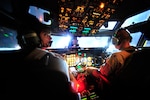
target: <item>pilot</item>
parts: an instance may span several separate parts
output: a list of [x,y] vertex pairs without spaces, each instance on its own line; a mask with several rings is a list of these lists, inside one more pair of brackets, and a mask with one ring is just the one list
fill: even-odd
[[137,50],[135,47],[130,45],[131,40],[132,42],[132,37],[131,37],[129,32],[125,29],[121,29],[123,28],[119,29],[118,29],[115,33],[112,38],[112,43],[114,44],[115,48],[119,50],[119,52],[116,52],[110,55],[106,60],[105,64],[101,65],[99,69],[90,67],[86,70],[87,72],[92,74],[94,76],[101,79],[99,83],[100,87],[100,89],[104,89],[104,84],[102,83],[106,83],[110,85],[113,81],[119,74],[122,71],[125,60],[129,57],[130,54]]
[[[39,47],[43,49],[44,50],[52,51],[50,49],[53,41],[52,40],[50,29],[49,27],[44,27],[42,28],[40,29],[42,30],[39,30],[38,34],[37,34],[40,40],[40,42],[41,42]],[[69,65],[68,67],[69,71],[69,75],[71,83],[72,86],[75,91],[78,91],[76,90],[77,88],[77,80],[76,79],[72,73],[69,68]],[[59,56],[63,59],[64,59],[60,54]]]
[[[17,77],[22,77],[20,78],[19,79],[19,85],[14,85],[15,89],[16,92],[12,91],[12,97],[16,97],[35,98],[43,98],[50,99],[52,98],[56,100],[64,99],[79,100],[80,98],[77,92],[74,91],[71,86],[70,78],[69,74],[68,65],[66,62],[59,54],[48,51],[42,48],[44,47],[51,46],[51,42],[52,43],[50,34],[49,30],[45,30],[41,31],[41,35],[36,33],[40,31],[35,30],[30,27],[26,28],[23,25],[23,28],[19,28],[22,30],[18,30],[18,34],[17,38],[19,43],[21,47],[21,53],[19,54],[23,55],[21,59],[20,60],[22,66],[18,68],[21,69],[20,75]],[[49,43],[45,43],[44,41],[40,41],[43,40],[43,39]]]

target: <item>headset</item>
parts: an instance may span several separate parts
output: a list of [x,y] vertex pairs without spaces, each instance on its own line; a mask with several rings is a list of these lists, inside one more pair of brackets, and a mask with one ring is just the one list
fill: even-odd
[[120,45],[122,41],[127,40],[129,40],[131,43],[132,37],[130,35],[129,31],[123,28],[121,28],[117,30],[112,37],[112,44],[115,45]]
[[26,47],[38,47],[39,46],[41,42],[40,43],[40,38],[39,37],[35,31],[27,31],[23,34],[19,34],[17,37],[19,45],[23,48]]

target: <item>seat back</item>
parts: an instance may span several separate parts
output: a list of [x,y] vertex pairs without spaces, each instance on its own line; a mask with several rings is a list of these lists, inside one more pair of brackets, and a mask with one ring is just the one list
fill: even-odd
[[150,57],[150,49],[145,49],[137,51],[134,53],[126,60],[123,71],[120,74],[114,82],[111,88],[111,93],[113,94],[109,97],[115,98],[113,99],[123,100],[136,99],[140,99],[149,98],[150,100],[150,96],[148,94],[147,96],[147,91],[149,91],[150,89],[150,65],[148,57]]
[[20,52],[12,52],[10,53],[2,53],[0,57],[1,63],[4,66],[1,66],[0,80],[2,85],[0,87],[0,94],[2,98],[4,97],[10,99],[8,98],[23,99],[27,98],[26,99],[30,98],[35,99],[41,99],[39,98],[46,99],[50,98],[49,99],[53,98],[56,100],[67,99],[74,100],[78,100],[79,98],[77,93],[76,93],[72,90],[70,82],[68,81],[68,77],[63,73],[59,71],[52,70],[42,64],[44,60],[47,58],[42,58],[43,60],[37,61],[30,63],[24,61],[24,54]]

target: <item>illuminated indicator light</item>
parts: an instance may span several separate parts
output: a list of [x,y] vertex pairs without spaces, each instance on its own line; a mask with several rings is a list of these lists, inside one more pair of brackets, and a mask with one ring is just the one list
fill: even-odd
[[76,32],[77,27],[71,26],[70,25],[70,29],[69,32],[73,33],[77,33]]
[[82,67],[79,65],[76,67],[79,69]]
[[82,100],[87,100],[86,96],[85,98],[80,99]]
[[98,13],[93,12],[94,15],[100,16],[100,14]]
[[86,53],[84,53],[84,57],[86,57]]
[[103,3],[101,3],[99,7],[102,9],[103,7],[104,9],[105,4]]
[[91,30],[91,28],[84,28],[84,30]]
[[82,53],[78,53],[78,54],[80,57]]
[[91,29],[92,28],[84,28],[84,31],[83,29],[82,34],[88,34]]
[[79,86],[79,84],[77,84],[77,89]]
[[78,92],[80,92],[84,90],[85,88],[84,84],[85,83],[81,82],[78,84],[77,85]]
[[75,30],[69,30],[69,32],[74,33],[77,31]]
[[4,35],[5,37],[9,37],[9,36],[6,32]]
[[96,94],[94,94],[89,97],[92,98],[96,97]]
[[82,31],[83,34],[88,34],[90,32],[88,31]]
[[74,26],[70,26],[71,29],[76,29],[78,28]]

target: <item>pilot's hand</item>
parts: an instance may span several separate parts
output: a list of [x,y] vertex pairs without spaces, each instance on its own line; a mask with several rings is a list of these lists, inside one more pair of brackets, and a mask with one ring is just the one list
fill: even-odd
[[93,71],[96,70],[94,71],[98,70],[98,68],[92,67],[86,67],[86,73],[88,74],[92,74]]

